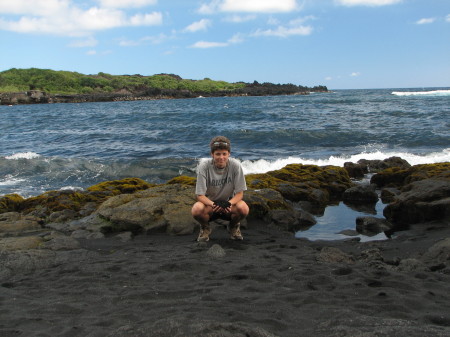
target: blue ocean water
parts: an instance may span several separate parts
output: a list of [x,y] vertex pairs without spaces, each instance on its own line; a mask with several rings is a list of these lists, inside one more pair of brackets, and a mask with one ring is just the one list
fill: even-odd
[[177,175],[194,175],[199,159],[209,156],[208,142],[215,135],[225,135],[232,140],[232,155],[242,161],[246,173],[264,172],[282,167],[290,163],[329,164],[342,166],[344,162],[364,159],[383,159],[394,155],[401,156],[412,164],[450,161],[450,90],[446,88],[342,90],[326,93],[292,96],[200,98],[193,99],[95,103],[0,106],[0,195],[18,193],[25,197],[41,194],[46,191],[71,188],[82,189],[102,181],[130,177],[139,177],[151,182],[161,183]]

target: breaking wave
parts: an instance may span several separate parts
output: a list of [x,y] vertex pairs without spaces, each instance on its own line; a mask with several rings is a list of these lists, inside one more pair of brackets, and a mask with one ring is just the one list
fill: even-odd
[[450,96],[450,90],[433,90],[431,91],[396,91],[392,92],[392,95],[401,96]]

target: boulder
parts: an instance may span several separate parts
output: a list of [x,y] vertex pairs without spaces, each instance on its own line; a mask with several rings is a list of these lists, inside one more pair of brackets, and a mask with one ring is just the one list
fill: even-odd
[[103,225],[103,231],[129,231],[134,233],[141,232],[151,232],[155,231],[166,232],[172,234],[192,234],[197,225],[191,215],[190,211],[195,201],[193,187],[179,184],[170,184],[150,188],[146,190],[127,195],[120,195],[110,198],[106,201],[98,208],[97,213],[99,216],[109,221],[109,225]]
[[404,225],[430,221],[435,220],[446,220],[450,219],[450,180],[440,179],[426,179],[424,180],[416,181],[404,187],[399,195],[397,195],[394,201],[385,207],[383,214],[389,221],[398,225]]
[[450,180],[450,165],[449,161],[444,163],[415,165],[408,168],[396,167],[386,169],[372,176],[371,181],[379,187],[394,187],[399,188],[412,182],[432,178],[439,178],[447,180]]
[[394,226],[385,219],[367,216],[356,217],[356,229],[358,233],[368,236],[373,236],[378,234],[382,232],[390,231]]
[[349,177],[353,178],[360,179],[364,177],[364,175],[368,173],[368,168],[366,164],[360,163],[345,162],[344,164],[344,168],[348,173]]
[[288,210],[271,210],[267,215],[265,221],[270,225],[282,230],[291,232],[295,232],[299,230],[305,230],[316,224],[315,218],[310,214],[306,212],[294,209]]
[[383,160],[370,160],[362,159],[358,161],[358,165],[359,164],[366,167],[368,172],[372,173],[381,171],[386,169],[395,167],[403,169],[407,169],[411,166],[407,161],[399,157],[394,156]]
[[363,184],[365,185],[360,185],[354,186],[346,190],[343,194],[343,201],[347,203],[361,204],[372,203],[376,203],[378,200],[378,195],[375,190],[375,185]]
[[264,174],[251,174],[246,176],[247,186],[252,189],[260,189],[269,188],[279,191],[285,199],[292,201],[309,201],[315,204],[326,204],[333,199],[340,199],[344,191],[353,185],[345,168],[334,166],[323,166],[295,164],[291,164],[279,170],[271,171]]

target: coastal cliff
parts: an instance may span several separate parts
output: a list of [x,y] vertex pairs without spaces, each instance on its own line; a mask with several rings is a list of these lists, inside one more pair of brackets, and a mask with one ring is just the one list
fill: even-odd
[[134,75],[113,75],[102,73],[95,75],[87,75],[70,72],[31,68],[33,69],[11,69],[0,73],[0,105],[51,103],[72,103],[124,101],[207,97],[242,96],[295,95],[304,95],[314,92],[329,92],[326,86],[315,86],[311,88],[299,85],[289,84],[260,83],[256,81],[252,83],[216,81],[207,78],[200,80],[194,80],[184,79],[177,75],[171,74],[159,74],[150,76]]

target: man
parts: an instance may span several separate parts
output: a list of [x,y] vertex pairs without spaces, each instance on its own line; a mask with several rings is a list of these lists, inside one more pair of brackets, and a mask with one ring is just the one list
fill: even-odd
[[223,136],[213,137],[210,143],[211,154],[212,158],[201,162],[198,168],[196,188],[197,201],[192,208],[192,216],[200,223],[200,232],[197,241],[209,241],[209,236],[211,233],[211,228],[209,222],[219,218],[230,221],[229,228],[231,239],[238,240],[244,240],[240,230],[240,221],[244,219],[249,213],[248,205],[243,200],[244,191],[247,189],[242,167],[239,161],[230,157],[231,151],[231,145],[229,139]]

